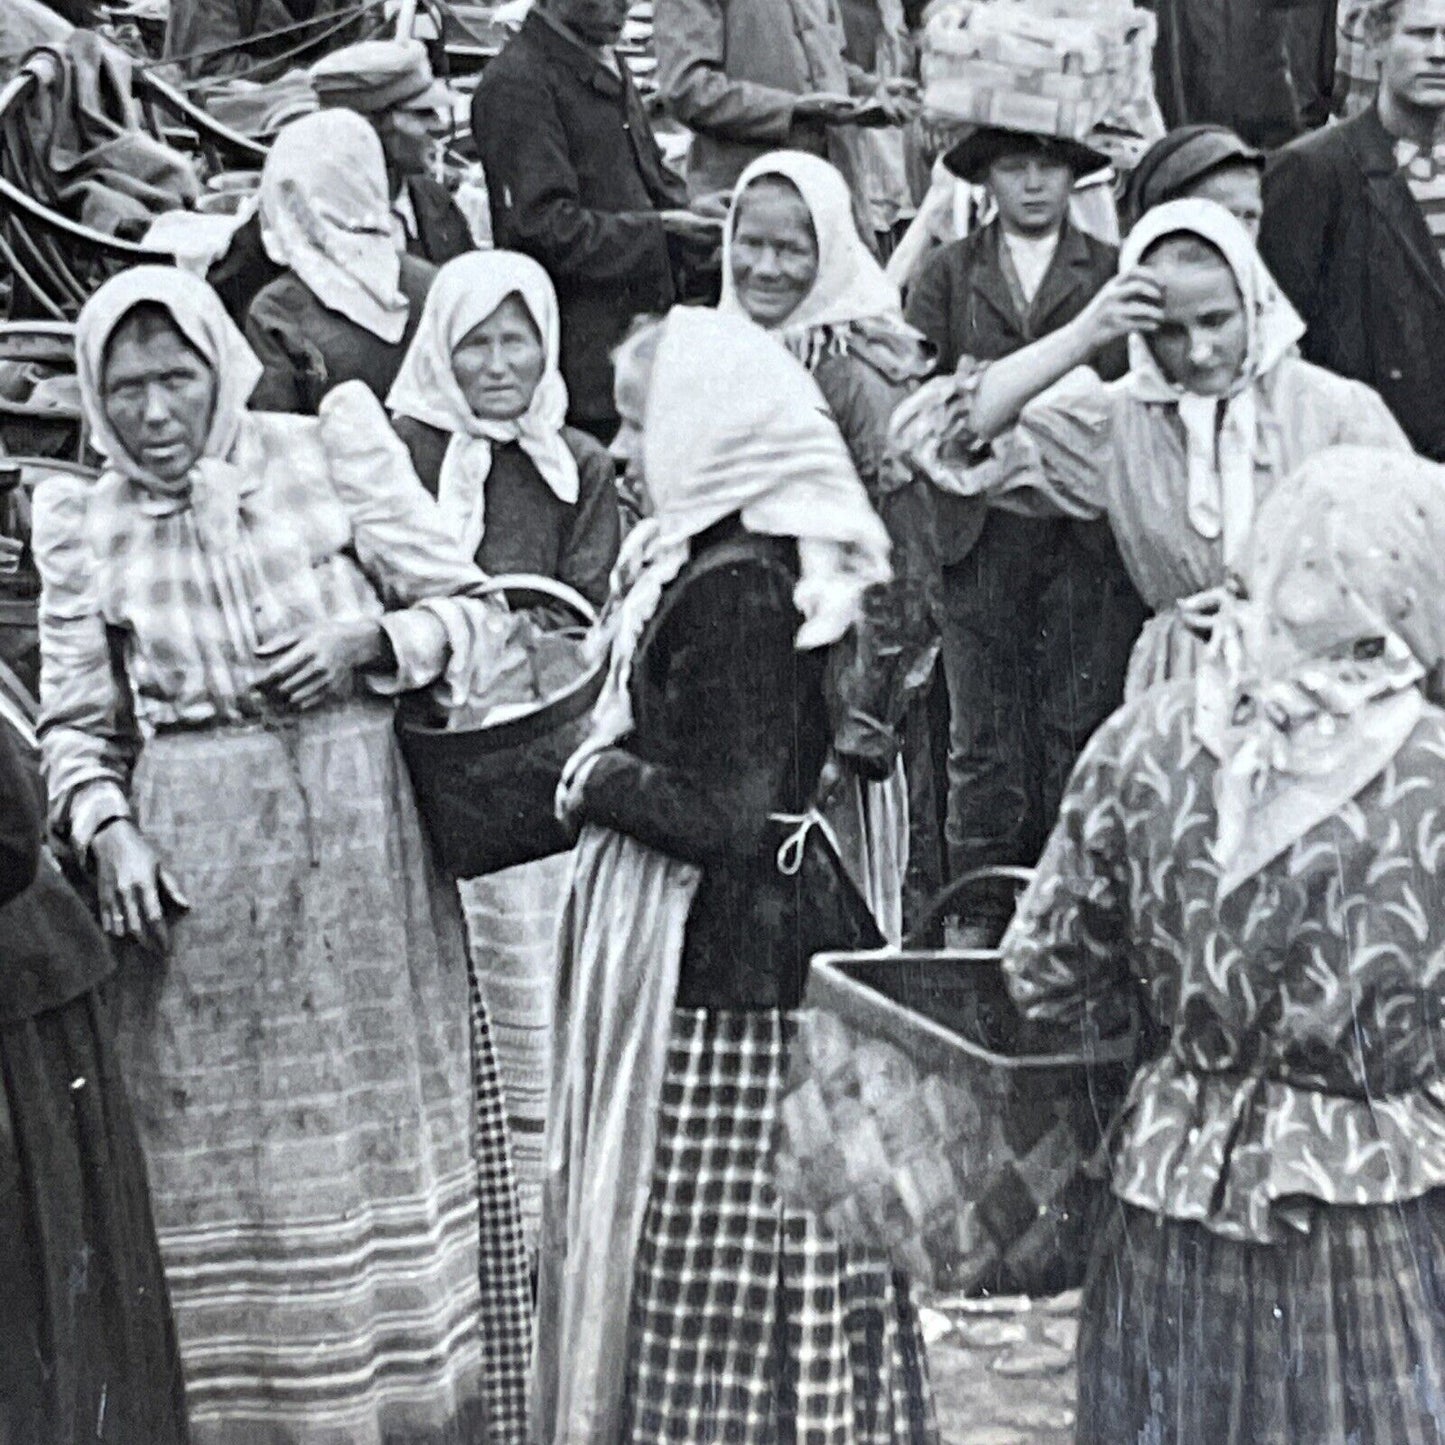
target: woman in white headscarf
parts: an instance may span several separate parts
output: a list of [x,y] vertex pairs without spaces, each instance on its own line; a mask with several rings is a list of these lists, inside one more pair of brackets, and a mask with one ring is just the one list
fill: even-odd
[[[900,296],[858,234],[847,184],[832,164],[803,152],[779,151],[753,161],[738,181],[725,231],[721,312],[746,316],[770,332],[809,369],[828,403],[870,497],[892,539],[893,582],[869,595],[855,653],[836,673],[838,725],[834,750],[849,778],[832,811],[849,862],[891,942],[902,938],[904,874],[912,876],[926,895],[943,881],[924,694],[931,679],[939,647],[942,585],[933,499],[926,481],[904,468],[885,466],[889,422],[894,410],[934,368],[930,347],[903,319]],[[910,860],[910,832],[922,855]]]
[[[443,265],[422,309],[419,326],[387,401],[422,482],[437,498],[445,526],[486,574],[538,574],[568,585],[597,607],[604,601],[621,538],[613,459],[595,439],[564,425],[569,396],[558,366],[560,319],[553,285],[539,264],[514,252],[485,250]],[[529,1245],[534,1247],[540,1209],[541,1157],[551,1038],[555,934],[570,860],[563,853],[462,884],[474,961],[494,1029],[512,1133],[514,1163]]]
[[1113,1206],[1097,1235],[1085,1285],[1079,1342],[1078,1445],[1164,1440],[1173,1445],[1438,1445],[1445,1437],[1445,1068],[1439,1038],[1445,1011],[1445,840],[1440,803],[1445,783],[1445,469],[1409,455],[1346,446],[1321,452],[1271,492],[1235,558],[1247,600],[1226,606],[1197,677],[1152,688],[1099,730],[1080,762],[1038,874],[1003,945],[1010,990],[1028,1016],[1109,1032],[1138,997],[1168,1044],[1138,1075],[1111,1138]]
[[354,111],[324,110],[293,122],[278,133],[263,166],[258,198],[262,244],[272,261],[287,269],[252,299],[245,320],[245,336],[264,367],[252,401],[258,410],[316,414],[321,398],[336,385],[358,379],[384,399],[397,374],[436,270],[432,265],[397,248],[384,157],[375,129]]
[[[851,1439],[854,1420],[880,1409],[886,1441],[927,1441],[932,1419],[922,1344],[906,1285],[873,1260],[847,1260],[811,1218],[783,1214],[774,1189],[771,1135],[784,1076],[786,1027],[801,994],[808,955],[833,937],[815,875],[805,890],[781,847],[815,799],[831,737],[824,683],[826,653],[860,617],[864,592],[888,578],[888,543],[814,383],[791,357],[747,321],[706,311],[680,310],[623,346],[616,368],[621,429],[615,447],[652,512],[625,544],[604,629],[611,667],[589,739],[565,771],[561,806],[583,824],[561,936],[558,1028],[544,1208],[533,1428],[548,1445],[609,1440],[676,1445],[718,1440]],[[855,1348],[861,1330],[878,1330],[879,1350]]]
[[[1332,445],[1354,443],[1396,452],[1410,449],[1403,432],[1373,390],[1302,361],[1295,352],[1304,326],[1263,265],[1241,223],[1213,201],[1180,199],[1154,208],[1133,228],[1121,253],[1120,273],[1074,322],[1009,357],[926,386],[895,418],[895,442],[943,490],[1025,513],[1108,520],[1135,587],[1156,616],[1146,627],[1130,667],[1131,694],[1164,677],[1192,671],[1229,564],[1237,559],[1257,510],[1277,483],[1309,457]],[[1117,382],[1104,382],[1083,363],[1119,336],[1129,337],[1130,371]]]
[[41,738],[54,823],[94,866],[102,922],[122,950],[115,984],[118,1043],[146,1154],[187,1381],[193,1441],[431,1445],[485,1436],[522,1445],[529,1289],[501,1099],[485,1014],[472,995],[457,897],[432,866],[395,739],[391,695],[431,685],[456,702],[495,673],[506,632],[493,604],[469,596],[485,579],[447,532],[374,397],[357,382],[334,389],[316,419],[247,412],[260,365],[206,284],[172,268],[137,267],[105,283],[80,314],[76,353],[83,407],[106,469],[95,483],[57,476],[37,493],[32,541],[41,575]]
[[565,425],[569,397],[559,366],[560,327],[555,291],[545,271],[532,259],[509,251],[485,251],[452,260],[439,271],[423,307],[414,338],[386,400],[422,482],[436,496],[446,522],[485,573],[539,573],[571,586],[596,606],[602,603],[621,539],[613,461],[594,439]]

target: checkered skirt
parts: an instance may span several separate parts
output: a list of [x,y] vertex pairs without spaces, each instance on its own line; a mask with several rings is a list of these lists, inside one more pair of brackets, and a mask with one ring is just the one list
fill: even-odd
[[676,1010],[660,1109],[657,1162],[636,1265],[629,1357],[625,1439],[631,1445],[735,1442],[739,1445],[938,1445],[922,1335],[905,1280],[876,1259],[847,1255],[807,1216],[783,1213],[773,1188],[770,1158],[777,1106],[785,1075],[784,1017],[776,1011],[712,1011]]
[[1445,1440],[1445,1190],[1399,1205],[1358,1208],[1317,1205],[1308,1232],[1276,1245],[1228,1241],[1197,1224],[1174,1221],[1117,1202],[1091,1261],[1081,1316],[1077,1445],[1441,1445]]

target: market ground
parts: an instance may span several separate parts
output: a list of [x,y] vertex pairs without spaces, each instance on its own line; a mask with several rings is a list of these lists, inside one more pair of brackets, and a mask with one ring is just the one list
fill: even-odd
[[920,1300],[944,1445],[1072,1445],[1074,1393],[1073,1353],[1077,1329],[1077,1292],[1056,1299],[1031,1302],[1024,1299],[969,1300],[941,1298]]

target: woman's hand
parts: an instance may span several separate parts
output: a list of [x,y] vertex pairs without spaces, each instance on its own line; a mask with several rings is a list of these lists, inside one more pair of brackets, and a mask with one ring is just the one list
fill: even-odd
[[15,575],[18,571],[24,550],[24,542],[5,535],[0,535],[0,577]]
[[115,938],[129,937],[163,951],[169,946],[168,910],[186,910],[189,905],[155,851],[130,819],[119,819],[105,826],[92,841],[91,853],[96,865],[98,899],[102,925],[106,933]]
[[322,623],[302,635],[288,634],[257,646],[257,655],[272,661],[256,682],[263,692],[274,692],[287,704],[302,709],[317,705],[349,684],[355,671],[382,663],[386,652],[385,636],[379,622],[364,621]]
[[1075,322],[1091,356],[1116,341],[1133,333],[1148,334],[1156,330],[1163,320],[1163,291],[1148,270],[1136,269],[1113,277],[1096,295]]

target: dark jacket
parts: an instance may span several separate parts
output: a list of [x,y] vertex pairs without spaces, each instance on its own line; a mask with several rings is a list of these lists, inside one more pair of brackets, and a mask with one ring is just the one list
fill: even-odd
[[43,806],[37,759],[27,758],[8,726],[0,721],[0,1027],[52,1011],[90,991],[112,973],[113,963],[104,936],[43,845]]
[[403,337],[393,345],[347,317],[325,306],[293,272],[285,271],[253,300],[244,327],[246,337],[265,369],[249,404],[256,410],[314,415],[324,394],[345,381],[362,380],[384,402],[412,339],[437,268],[410,255],[402,255],[399,285],[410,305]]
[[[617,559],[622,537],[613,459],[592,437],[568,428],[563,436],[579,467],[579,495],[575,505],[561,501],[547,485],[530,459],[517,444],[494,446],[492,465],[485,484],[484,536],[474,559],[479,568],[490,576],[523,573],[546,576],[569,585],[597,606],[606,599],[611,571]],[[418,477],[434,496],[438,490],[440,469],[452,435],[409,417],[398,417],[393,426],[408,448]]]
[[1395,159],[1393,142],[1373,106],[1354,118],[1297,141],[1276,156],[1265,178],[1261,255],[1309,328],[1301,347],[1306,360],[1372,386],[1389,406],[1418,452],[1445,461],[1445,272],[1423,216]]
[[[940,372],[953,371],[964,356],[982,362],[1000,359],[1073,321],[1117,270],[1118,251],[1066,222],[1055,253],[1027,315],[1021,315],[1001,261],[1002,231],[996,219],[962,240],[944,245],[928,262],[909,291],[906,319],[936,347]],[[974,503],[941,497],[939,509],[944,563],[960,561],[975,544],[984,526],[985,512]],[[1097,359],[1096,368],[1109,380],[1123,374],[1127,367],[1127,353],[1121,343]]]
[[626,70],[618,77],[534,10],[519,32],[484,71],[472,104],[472,130],[485,170],[496,245],[532,255],[548,272],[557,290],[561,315],[561,368],[571,395],[570,421],[596,424],[615,419],[610,356],[635,314],[666,311],[679,296],[674,272],[685,256],[666,236],[657,210],[686,205],[686,187],[665,165],[642,102]]
[[477,248],[467,221],[444,184],[428,176],[410,177],[405,183],[417,225],[417,235],[408,239],[407,252],[438,267]]
[[704,870],[687,923],[677,1002],[681,1008],[793,1007],[800,997],[807,961],[800,946],[800,889],[777,871],[776,851],[782,835],[769,813],[798,813],[813,798],[829,743],[821,652],[799,652],[793,643],[801,621],[791,598],[798,574],[796,546],[792,541],[749,536],[731,519],[695,541],[690,561],[663,593],[663,602],[640,642],[631,684],[635,727],[625,744],[603,752],[583,787],[582,816]]
[[[206,279],[220,297],[228,313],[237,324],[243,326],[252,302],[262,289],[282,275],[285,269],[271,260],[262,243],[259,217],[255,214],[236,230],[225,252],[210,266]],[[407,253],[437,266],[477,248],[466,221],[445,186],[429,177],[414,177],[406,183],[417,225],[417,235],[408,241]]]
[[938,651],[942,613],[942,587],[935,490],[917,470],[886,466],[889,424],[894,411],[933,368],[930,348],[901,334],[856,337],[846,353],[827,356],[814,368],[814,376],[844,439],[871,502],[889,532],[893,581],[865,595],[864,616],[849,645],[834,649],[830,697],[835,715],[834,747],[841,760],[865,778],[886,778],[898,758],[903,722],[911,702],[927,687]]

